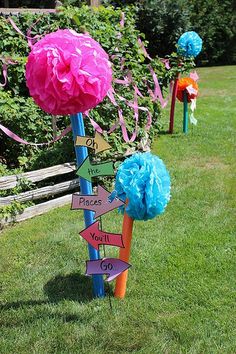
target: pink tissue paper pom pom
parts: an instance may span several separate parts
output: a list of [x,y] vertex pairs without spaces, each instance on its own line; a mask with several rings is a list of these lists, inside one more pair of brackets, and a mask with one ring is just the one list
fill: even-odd
[[94,40],[88,35],[76,33],[74,30],[64,29],[48,34],[34,45],[27,61],[26,68],[26,82],[31,95],[36,103],[46,112],[55,115],[61,115],[74,114],[80,112],[84,112],[98,105],[104,98],[111,85],[112,77],[111,63],[109,61],[107,53],[103,50],[99,43]]

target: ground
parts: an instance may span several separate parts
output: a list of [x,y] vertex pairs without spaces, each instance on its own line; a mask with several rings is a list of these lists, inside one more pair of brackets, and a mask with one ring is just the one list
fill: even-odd
[[[1,329],[0,354],[41,353],[79,354],[122,353],[174,353],[209,354],[236,353],[236,292],[235,277],[236,273],[235,206],[235,166],[236,88],[235,66],[198,69],[200,93],[197,104],[196,116],[199,125],[190,128],[188,135],[182,135],[182,105],[177,103],[175,135],[159,134],[153,146],[153,151],[163,159],[170,172],[172,183],[172,198],[164,214],[154,220],[146,222],[135,222],[127,294],[123,301],[112,298],[112,310],[107,299],[92,299],[90,278],[84,276],[87,253],[86,243],[78,234],[83,228],[82,211],[73,211],[67,206],[7,229],[0,236],[0,325]],[[112,232],[121,232],[122,216],[115,211],[103,217],[103,229]],[[117,256],[117,250],[106,247],[106,253],[110,256]],[[168,109],[164,119],[163,133],[168,128]]]

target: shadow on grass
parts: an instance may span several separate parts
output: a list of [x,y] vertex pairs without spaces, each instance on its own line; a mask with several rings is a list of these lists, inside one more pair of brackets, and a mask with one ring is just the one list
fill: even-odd
[[0,303],[0,310],[17,309],[23,307],[28,307],[47,304],[54,304],[58,303],[63,300],[68,300],[77,301],[83,303],[87,302],[92,301],[93,297],[92,290],[92,278],[76,273],[66,275],[58,275],[47,282],[44,286],[44,292],[48,299],[42,300],[33,300],[33,299],[25,301],[21,300],[13,302],[9,302],[4,304]]
[[160,130],[157,135],[171,135],[169,132],[169,130]]
[[160,131],[158,132],[157,136],[161,137],[162,136],[169,135],[171,139],[172,138],[174,139],[179,138],[183,136],[183,133],[181,132],[175,132],[171,133],[173,134],[169,133],[168,129],[167,131],[165,130]]
[[58,302],[62,300],[71,300],[81,302],[87,302],[93,300],[92,287],[92,278],[82,275],[78,273],[74,273],[66,275],[58,275],[54,278],[50,280],[45,284],[44,289],[45,294],[48,296],[49,301],[53,303]]

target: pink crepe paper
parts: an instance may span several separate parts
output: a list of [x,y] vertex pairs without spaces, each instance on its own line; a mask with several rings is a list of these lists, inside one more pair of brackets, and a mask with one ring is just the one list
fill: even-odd
[[103,50],[99,43],[94,40],[89,36],[84,34],[79,34],[72,30],[65,29],[57,31],[47,35],[34,45],[28,59],[26,66],[26,75],[27,85],[31,95],[37,104],[45,111],[50,114],[59,115],[74,114],[78,112],[84,112],[96,106],[103,100],[111,86],[112,76],[111,64],[109,62],[107,53]]
[[7,82],[7,65],[4,63],[2,67],[2,71],[4,80],[4,83],[2,84],[0,83],[1,88],[2,87],[6,86]]
[[199,77],[196,71],[190,73],[190,78],[194,80],[194,81],[198,81],[199,79]]
[[28,142],[17,135],[6,127],[1,124],[0,125],[0,129],[9,137],[19,143],[26,145],[39,146],[48,145],[53,143],[59,140],[63,137],[69,132],[71,131],[71,126],[69,126],[63,130],[63,131],[59,136],[55,137],[52,141],[41,143],[32,143]]

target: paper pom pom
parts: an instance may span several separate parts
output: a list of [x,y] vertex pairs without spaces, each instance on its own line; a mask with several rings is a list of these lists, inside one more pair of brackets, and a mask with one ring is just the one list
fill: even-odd
[[[188,78],[182,78],[178,80],[177,93],[177,97],[179,100],[179,101],[183,102],[183,93],[185,89],[187,92],[187,98],[188,102],[192,101],[190,100],[196,98],[198,93],[198,86],[196,82],[192,78],[186,77]],[[192,86],[193,90],[192,91],[192,93],[189,93],[187,89],[190,86]],[[190,92],[191,92],[191,90],[189,90]]]
[[117,192],[117,196],[124,201],[128,198],[128,205],[126,208],[126,212],[131,218],[139,220],[146,220],[151,219],[164,212],[166,206],[170,198],[170,176],[162,160],[156,156],[148,152],[146,153],[137,153],[128,158],[119,166],[116,178],[115,188]]
[[177,43],[178,47],[178,53],[185,57],[195,57],[201,52],[202,46],[202,40],[200,36],[195,32],[193,31],[189,31],[191,32],[186,32],[183,34],[182,34]]
[[79,112],[83,112],[94,107],[102,101],[111,85],[112,75],[111,67],[107,53],[101,48],[100,44],[87,35],[79,34],[72,30],[65,29],[57,31],[47,35],[34,45],[28,59],[26,66],[26,79],[30,94],[38,105],[46,112],[56,115],[74,114]]

